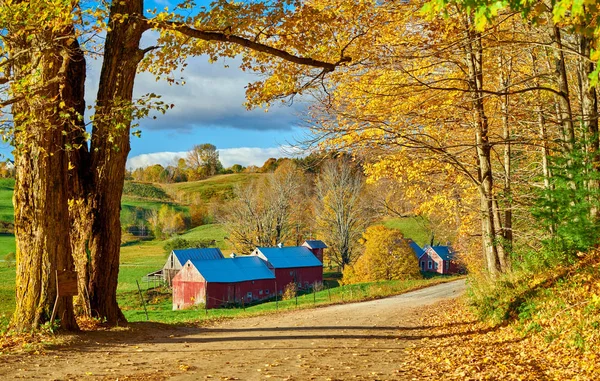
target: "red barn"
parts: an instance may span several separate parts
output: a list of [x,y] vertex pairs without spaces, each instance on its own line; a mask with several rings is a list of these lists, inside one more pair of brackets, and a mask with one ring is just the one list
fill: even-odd
[[323,281],[323,264],[310,249],[304,246],[287,247],[279,246],[277,247],[257,247],[252,254],[266,261],[268,266],[275,274],[278,292],[282,292],[287,284],[295,283],[301,288],[311,287],[315,283]]
[[170,286],[174,277],[188,260],[206,260],[223,259],[224,257],[219,248],[190,248],[186,249],[178,249],[171,252],[162,270],[163,279],[167,282]]
[[319,240],[306,240],[303,244],[302,246],[309,248],[313,253],[319,260],[322,264],[323,262],[323,250],[328,247],[325,243]]
[[228,258],[210,260],[188,260],[173,279],[173,310],[184,309],[204,302],[207,308],[214,308],[233,303],[240,304],[269,298],[275,291],[275,276],[262,259],[255,256],[235,256]]
[[460,272],[460,268],[454,258],[455,253],[450,246],[425,246],[419,258],[419,264],[422,271],[427,272],[436,272],[442,274],[452,274]]

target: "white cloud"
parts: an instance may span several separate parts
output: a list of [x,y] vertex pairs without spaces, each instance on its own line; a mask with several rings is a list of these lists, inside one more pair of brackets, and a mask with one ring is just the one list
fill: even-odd
[[[268,158],[295,157],[301,157],[305,155],[302,150],[289,146],[282,146],[269,148],[247,147],[218,149],[220,160],[224,167],[229,167],[235,164],[240,164],[244,166],[255,165],[261,167]],[[155,152],[157,153],[143,154],[128,159],[127,164],[127,168],[132,169],[149,166],[150,165],[159,164],[163,166],[174,165],[179,158],[185,158],[188,152]]]
[[143,154],[129,158],[128,159],[126,165],[127,169],[133,169],[146,167],[152,165],[159,164],[163,166],[176,165],[178,159],[183,158],[187,155],[187,151],[181,152],[159,152],[147,154]]

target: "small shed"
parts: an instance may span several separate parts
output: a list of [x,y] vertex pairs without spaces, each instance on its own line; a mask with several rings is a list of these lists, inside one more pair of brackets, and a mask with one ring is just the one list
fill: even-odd
[[321,263],[323,263],[323,250],[328,247],[327,246],[323,241],[319,240],[307,240],[301,245],[305,247],[306,247],[313,252],[314,255],[318,258]]
[[224,257],[219,248],[189,248],[187,249],[178,249],[171,252],[165,264],[162,269],[163,278],[167,284],[172,285],[172,280],[182,267],[188,260],[208,260],[223,259]]
[[451,246],[428,246],[423,247],[423,252],[419,259],[419,264],[422,271],[427,272],[436,272],[442,274],[451,274],[458,273],[460,269],[455,259],[455,253]]
[[173,279],[173,310],[184,309],[204,302],[207,308],[214,308],[233,303],[238,304],[249,303],[271,297],[275,291],[275,276],[263,260],[255,256],[232,256],[232,258],[227,258],[207,260],[189,259]]
[[287,247],[279,246],[277,247],[257,247],[252,254],[266,261],[269,268],[274,272],[276,279],[278,292],[283,292],[285,286],[291,283],[296,283],[299,288],[306,288],[323,281],[323,264],[308,247],[302,246]]

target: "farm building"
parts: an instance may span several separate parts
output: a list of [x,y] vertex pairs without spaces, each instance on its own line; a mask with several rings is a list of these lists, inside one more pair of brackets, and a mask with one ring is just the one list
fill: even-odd
[[415,242],[411,239],[409,238],[407,238],[408,243],[412,250],[414,251],[415,255],[417,258],[418,259],[423,255],[424,251],[424,249],[422,248]]
[[191,248],[189,249],[183,249],[173,250],[170,254],[165,264],[162,269],[162,275],[165,281],[170,285],[172,284],[172,280],[182,267],[188,260],[208,260],[223,259],[224,257],[219,248]]
[[319,260],[322,264],[323,262],[323,250],[327,247],[325,243],[319,240],[306,240],[303,244],[302,246],[309,248],[313,253]]
[[184,309],[204,302],[207,308],[214,308],[233,303],[240,304],[270,298],[275,290],[275,276],[262,259],[255,256],[238,256],[232,255],[232,258],[210,259],[189,259],[173,279],[173,310]]
[[295,283],[301,288],[309,287],[316,283],[323,281],[323,264],[311,250],[305,246],[284,247],[280,245],[277,247],[257,247],[252,254],[262,259],[267,262],[267,266],[274,272],[277,282],[277,286],[278,292],[282,292],[287,284]]
[[442,274],[451,274],[459,272],[459,267],[454,259],[455,253],[450,246],[424,246],[423,252],[419,258],[419,264],[422,271],[431,272],[436,272]]

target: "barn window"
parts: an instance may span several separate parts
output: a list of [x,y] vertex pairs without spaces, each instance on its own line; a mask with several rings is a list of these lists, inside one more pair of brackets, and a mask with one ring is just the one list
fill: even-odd
[[421,267],[424,271],[425,269],[425,261],[422,261],[421,263]]
[[251,300],[253,297],[253,296],[252,292],[247,292],[247,299]]
[[263,290],[259,290],[259,295],[263,295]]
[[445,269],[448,270],[449,268],[449,261],[445,261]]
[[268,288],[266,291],[265,289],[265,294],[267,294],[267,296],[270,292]]
[[173,268],[174,266],[174,257],[172,254],[170,258],[170,264],[171,262],[170,267]]
[[428,269],[432,269],[432,262],[430,259],[428,262]]
[[438,263],[436,262],[434,262],[434,269],[437,270],[438,268]]
[[292,271],[290,271],[290,276],[293,276],[294,274],[294,272]]

